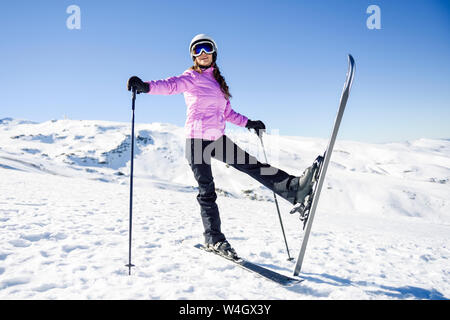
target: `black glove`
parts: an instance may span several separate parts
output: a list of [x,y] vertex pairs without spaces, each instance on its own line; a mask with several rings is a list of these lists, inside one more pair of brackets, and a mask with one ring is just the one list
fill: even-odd
[[149,83],[147,83],[143,82],[140,78],[136,76],[132,76],[128,81],[127,84],[127,88],[129,92],[130,90],[131,92],[132,88],[136,88],[136,93],[147,93],[150,91],[150,87]]
[[258,135],[258,136],[262,137],[262,133],[267,131],[264,123],[263,122],[259,120],[253,121],[249,119],[247,122],[246,127],[247,128],[250,130],[250,129],[254,129]]

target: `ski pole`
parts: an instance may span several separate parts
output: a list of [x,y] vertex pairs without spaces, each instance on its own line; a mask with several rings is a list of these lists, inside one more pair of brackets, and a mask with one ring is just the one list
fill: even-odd
[[[278,203],[277,198],[275,192],[273,192],[275,204],[276,204],[277,211],[279,219],[282,232],[285,244],[288,257],[287,261],[292,261],[293,259],[290,255],[288,245],[286,238],[283,224],[282,220]],[[255,131],[255,132],[258,136],[260,140],[262,147],[265,159],[266,164],[267,162],[267,158],[264,145],[263,143],[262,134],[260,136],[256,130]]]
[[135,111],[136,89],[134,86],[132,89],[132,117],[131,140],[131,153],[130,188],[130,192],[129,215],[129,262],[126,266],[128,267],[129,271],[129,275],[131,275],[131,267],[136,266],[131,263],[131,253],[132,231],[132,221],[133,187],[133,174],[134,152],[134,133]]

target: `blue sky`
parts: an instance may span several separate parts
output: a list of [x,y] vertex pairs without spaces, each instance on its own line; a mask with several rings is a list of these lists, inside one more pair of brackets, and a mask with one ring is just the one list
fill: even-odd
[[[421,138],[450,138],[450,1],[425,0],[365,1],[361,0],[297,1],[264,1],[242,0],[198,2],[186,1],[61,1],[15,1],[2,2],[0,13],[1,64],[0,81],[0,116],[42,121],[62,118],[104,120],[127,122],[131,120],[130,95],[125,89],[126,81],[133,74],[145,80],[161,79],[180,74],[192,65],[187,46],[196,33],[207,33],[215,38],[219,48],[218,63],[233,95],[231,102],[234,109],[252,119],[264,121],[269,129],[278,129],[280,134],[328,138],[330,134],[347,69],[347,54],[351,53],[356,60],[357,69],[353,87],[339,135],[340,139],[374,142],[400,141]],[[182,95],[172,96],[139,95],[136,104],[136,122],[168,122],[183,126],[186,109]],[[81,30],[70,30],[66,27],[67,7],[74,4],[81,8]],[[381,30],[369,30],[366,25],[368,5],[378,5],[381,10]],[[236,128],[230,123],[228,129]]]

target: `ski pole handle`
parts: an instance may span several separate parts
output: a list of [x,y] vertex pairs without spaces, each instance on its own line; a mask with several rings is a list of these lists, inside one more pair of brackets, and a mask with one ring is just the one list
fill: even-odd
[[132,87],[132,109],[134,112],[135,108],[136,92],[137,92],[136,87]]
[[256,135],[261,139],[262,138],[262,134],[265,133],[265,130],[260,129],[259,131],[261,132],[261,135],[259,134],[257,129],[252,128],[248,128],[248,129],[251,133],[252,129]]

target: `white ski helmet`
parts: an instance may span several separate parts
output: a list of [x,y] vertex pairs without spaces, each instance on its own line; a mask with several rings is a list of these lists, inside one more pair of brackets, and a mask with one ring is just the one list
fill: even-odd
[[205,34],[197,34],[191,41],[190,43],[189,50],[192,60],[195,60],[195,58],[192,53],[192,48],[194,44],[199,42],[202,41],[209,41],[213,44],[214,50],[215,51],[213,54],[213,62],[215,62],[217,57],[217,46],[213,38]]

